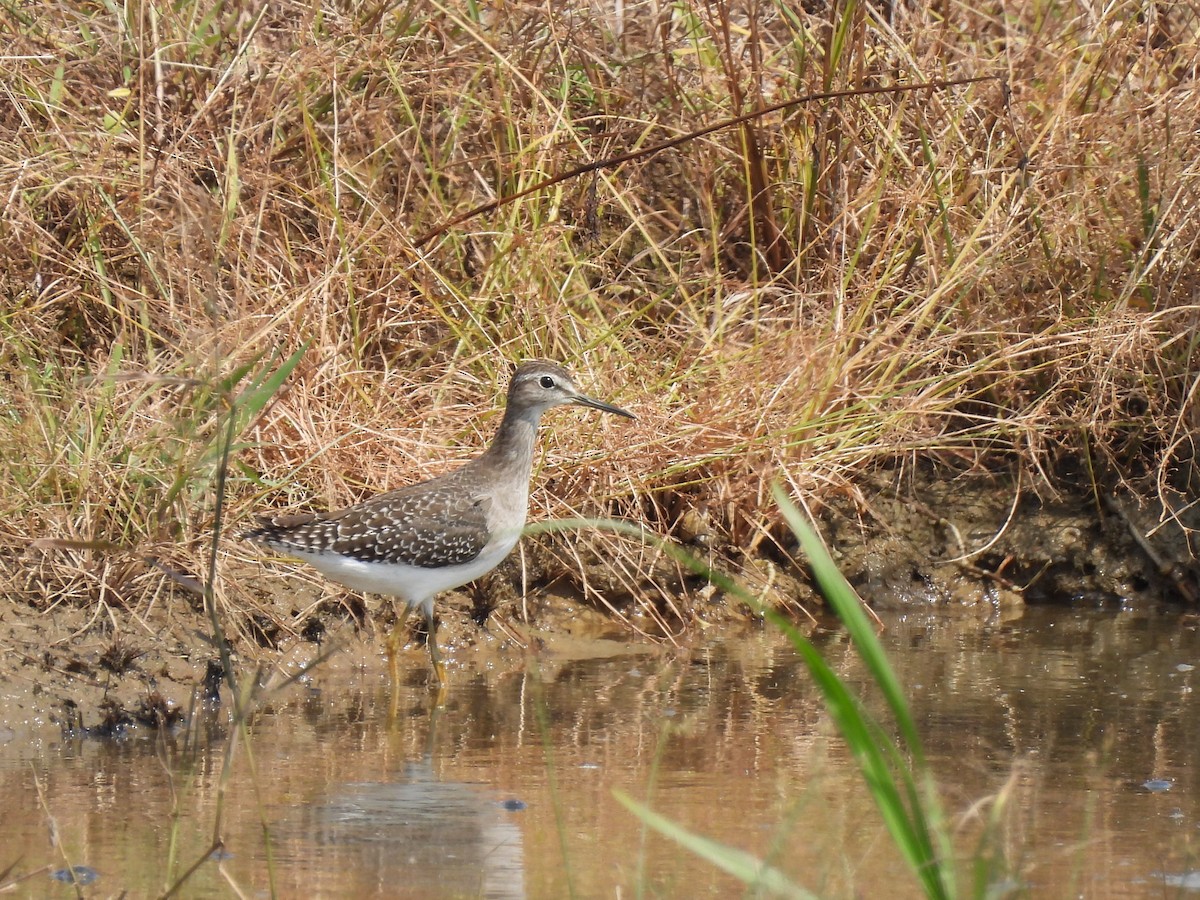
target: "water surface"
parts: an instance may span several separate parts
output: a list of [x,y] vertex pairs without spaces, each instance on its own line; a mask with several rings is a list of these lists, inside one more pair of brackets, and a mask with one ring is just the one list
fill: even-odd
[[[76,889],[49,874],[75,864],[96,871],[84,896],[157,896],[201,859],[179,896],[390,897],[738,896],[739,884],[644,827],[613,798],[618,789],[695,831],[766,858],[806,888],[828,897],[918,895],[798,659],[783,640],[765,629],[677,650],[602,641],[556,645],[535,656],[453,653],[450,685],[441,703],[425,686],[424,660],[417,651],[394,703],[381,663],[337,656],[300,683],[267,695],[244,733],[229,730],[227,711],[166,741],[150,737],[118,741],[69,738],[39,723],[10,723],[0,734],[0,868],[27,875],[13,896],[74,897]],[[1197,795],[1200,719],[1194,692],[1200,647],[1196,618],[1169,611],[1028,609],[1016,620],[982,623],[934,615],[890,619],[882,637],[910,695],[960,854],[972,854],[1002,796],[989,847],[1007,862],[1013,887],[1033,896],[1156,897],[1186,892],[1200,847]],[[862,668],[840,633],[815,635],[835,668],[854,685],[865,686]],[[206,859],[217,837],[222,850]]]

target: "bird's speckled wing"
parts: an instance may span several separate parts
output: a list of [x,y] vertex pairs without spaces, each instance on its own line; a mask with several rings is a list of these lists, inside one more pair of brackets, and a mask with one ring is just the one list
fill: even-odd
[[444,486],[428,482],[383,494],[346,509],[324,514],[263,517],[260,526],[243,537],[261,543],[281,551],[332,552],[365,562],[395,562],[429,569],[466,563],[476,558],[489,541],[487,497],[449,479]]

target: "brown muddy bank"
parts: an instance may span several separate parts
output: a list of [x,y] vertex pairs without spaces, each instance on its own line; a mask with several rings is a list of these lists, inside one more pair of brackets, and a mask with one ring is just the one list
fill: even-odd
[[875,609],[904,609],[916,604],[940,607],[997,609],[1029,603],[1195,604],[1200,573],[1190,540],[1200,518],[1181,496],[1171,506],[1114,489],[1064,491],[980,476],[926,474],[907,491],[880,490],[859,505],[841,504],[822,515],[822,532],[844,574]]
[[[819,512],[820,530],[844,574],[868,604],[886,617],[889,611],[941,609],[986,618],[1019,616],[1024,604],[1192,605],[1200,578],[1185,528],[1200,524],[1128,496],[1039,492],[1002,478],[961,476],[919,478],[899,491],[892,487],[863,490],[856,499],[843,498]],[[42,608],[11,595],[0,621],[0,718],[11,733],[52,723],[102,737],[121,736],[184,716],[213,686],[212,665],[218,657],[208,621],[195,597],[179,591],[137,610],[107,601],[87,610],[61,602]],[[605,578],[603,557],[581,553],[574,571],[557,570],[544,538],[526,538],[523,551],[479,584],[439,599],[440,632],[453,678],[455,657],[470,654],[502,669],[523,667],[534,655],[542,666],[573,656],[620,653],[623,641],[683,646],[714,628],[752,627],[757,618],[745,605],[664,563],[653,568],[657,595],[672,594],[671,608],[635,597],[626,580]],[[229,634],[241,672],[278,684],[329,652],[354,661],[367,673],[386,678],[384,642],[393,616],[386,601],[361,599],[334,586],[314,587],[280,564],[266,560],[260,568],[245,567],[233,596],[250,595],[253,605],[233,613]],[[766,602],[819,619],[821,600],[786,547],[760,545],[753,554],[697,542]],[[425,678],[423,634],[414,633],[407,652],[413,678]],[[38,549],[6,564],[36,570]],[[603,589],[603,601],[588,597]]]

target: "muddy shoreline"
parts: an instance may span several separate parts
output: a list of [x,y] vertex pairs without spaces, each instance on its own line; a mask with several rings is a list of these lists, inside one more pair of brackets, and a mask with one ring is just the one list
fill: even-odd
[[[925,478],[901,491],[885,486],[830,504],[818,514],[820,529],[845,577],[885,620],[889,611],[937,609],[987,619],[1019,616],[1025,604],[1093,604],[1114,608],[1194,605],[1199,580],[1186,529],[1200,524],[1116,492],[1099,501],[1086,491],[1042,496],[1007,479],[959,476]],[[177,721],[214,689],[212,665],[218,656],[208,620],[193,598],[181,592],[160,597],[145,610],[110,604],[89,610],[61,603],[40,611],[10,594],[0,610],[0,714],[10,734],[51,725],[97,737],[121,737]],[[674,633],[661,641],[683,647],[712,628],[754,627],[758,618],[745,604],[725,596],[698,578],[684,575],[665,588],[678,591],[674,610],[664,617],[647,617],[629,592],[609,591],[604,599],[625,621],[584,596],[570,577],[541,578],[523,598],[518,589],[544,538],[526,538],[525,572],[512,560],[481,584],[439,599],[440,634],[452,678],[456,659],[485,653],[491,666],[522,667],[532,654],[544,661],[580,653],[618,652],[623,640],[641,643],[677,610],[691,617],[691,626],[669,621]],[[392,616],[388,603],[308,582],[269,563],[245,572],[239,587],[255,594],[256,611],[228,634],[240,673],[279,683],[329,653],[379,679],[387,677],[384,644]],[[776,546],[760,544],[753,553],[719,547],[737,578],[766,603],[822,618],[820,599],[782,538]],[[405,656],[415,677],[424,677],[423,634],[413,632]],[[33,551],[4,564],[18,569],[41,564]],[[11,571],[7,580],[15,584],[23,572]]]

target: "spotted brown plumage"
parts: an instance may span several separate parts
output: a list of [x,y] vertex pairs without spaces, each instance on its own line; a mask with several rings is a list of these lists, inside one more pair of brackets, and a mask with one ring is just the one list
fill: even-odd
[[491,500],[479,485],[464,484],[462,469],[439,478],[383,494],[336,512],[260,518],[261,525],[246,536],[277,550],[335,554],[366,562],[402,563],[421,568],[435,568],[464,564],[478,557],[488,541],[489,532],[487,515]]
[[516,545],[525,522],[536,432],[543,412],[555,406],[573,403],[634,419],[627,411],[583,395],[564,368],[548,362],[525,362],[517,368],[510,383],[506,410],[493,442],[484,453],[451,473],[374,497],[342,510],[325,513],[261,517],[259,526],[242,537],[306,561],[330,579],[357,590],[379,593],[404,600],[405,607],[387,643],[394,685],[398,677],[396,656],[402,624],[412,609],[420,606],[426,619],[430,653],[438,683],[445,681],[436,642],[433,608],[434,595],[476,579],[498,565]]

